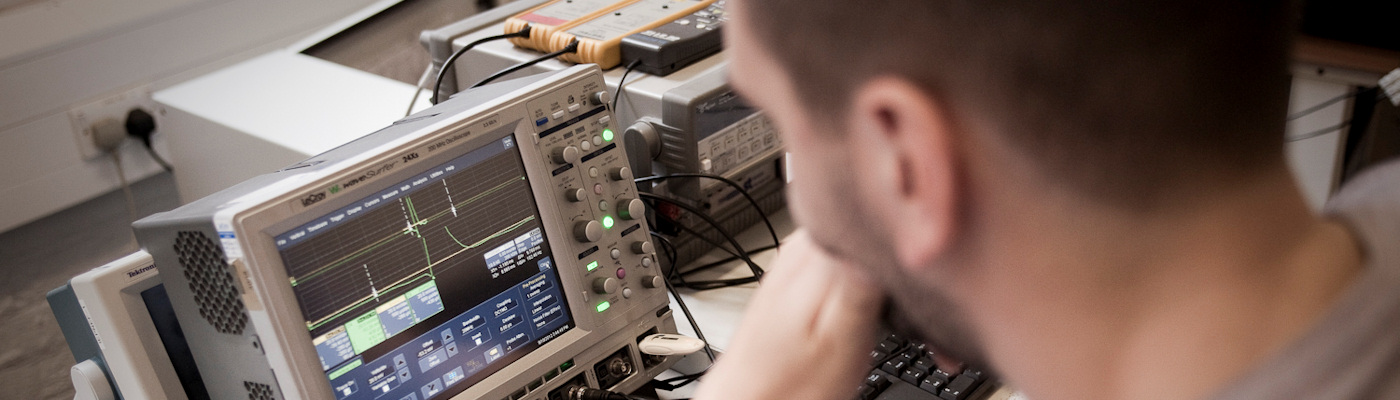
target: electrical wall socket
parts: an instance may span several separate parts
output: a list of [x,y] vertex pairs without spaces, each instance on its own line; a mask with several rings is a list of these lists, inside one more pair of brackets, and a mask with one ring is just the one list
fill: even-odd
[[162,113],[158,112],[156,103],[152,99],[149,85],[141,85],[88,103],[79,105],[69,110],[69,115],[78,148],[84,160],[92,160],[105,154],[96,147],[93,138],[93,124],[105,118],[114,118],[120,123],[124,124],[128,112],[135,108],[142,108],[157,118],[157,127],[159,127],[159,117]]

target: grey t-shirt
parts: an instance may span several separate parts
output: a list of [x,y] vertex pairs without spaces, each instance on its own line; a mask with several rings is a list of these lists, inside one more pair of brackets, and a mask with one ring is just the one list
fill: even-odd
[[1337,301],[1334,307],[1308,333],[1243,377],[1216,394],[1215,400],[1290,399],[1400,399],[1400,162],[1393,161],[1376,167],[1347,184],[1327,205],[1327,214],[1347,225],[1362,247],[1365,265],[1363,271]]

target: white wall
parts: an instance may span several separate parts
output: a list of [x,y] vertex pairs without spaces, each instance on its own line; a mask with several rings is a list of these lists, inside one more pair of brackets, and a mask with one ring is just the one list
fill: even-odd
[[1334,98],[1354,92],[1354,86],[1375,86],[1380,77],[1374,74],[1303,64],[1294,66],[1289,108],[1289,115],[1299,115],[1296,119],[1290,120],[1286,127],[1285,137],[1292,139],[1314,132],[1327,132],[1316,136],[1299,140],[1291,140],[1287,143],[1286,152],[1292,170],[1306,199],[1314,210],[1321,210],[1326,202],[1339,186],[1347,129],[1329,129],[1350,120],[1352,101],[1342,101],[1304,115],[1299,114],[1305,110]]
[[[0,231],[7,230],[120,187],[111,158],[82,159],[68,114],[69,109],[143,85],[153,92],[287,44],[374,2],[367,0],[34,0],[0,2],[0,169],[7,172],[0,175]],[[159,169],[139,147],[129,142],[122,152],[127,179],[133,181],[155,174]]]

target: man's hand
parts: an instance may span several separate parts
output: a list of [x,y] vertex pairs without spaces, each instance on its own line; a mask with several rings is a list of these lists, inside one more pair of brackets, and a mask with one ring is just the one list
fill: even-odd
[[854,395],[863,373],[868,370],[867,359],[873,344],[881,298],[876,288],[845,265],[829,256],[816,246],[804,232],[798,232],[785,241],[771,271],[753,297],[741,325],[720,360],[706,375],[697,393],[696,400],[726,400],[757,399],[848,400]]

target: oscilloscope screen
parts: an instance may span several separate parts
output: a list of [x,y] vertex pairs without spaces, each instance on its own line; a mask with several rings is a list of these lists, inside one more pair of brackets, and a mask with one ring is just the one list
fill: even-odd
[[521,157],[512,136],[507,136],[446,162],[274,237],[311,337],[338,398],[371,398],[389,393],[446,393],[457,392],[573,327]]

